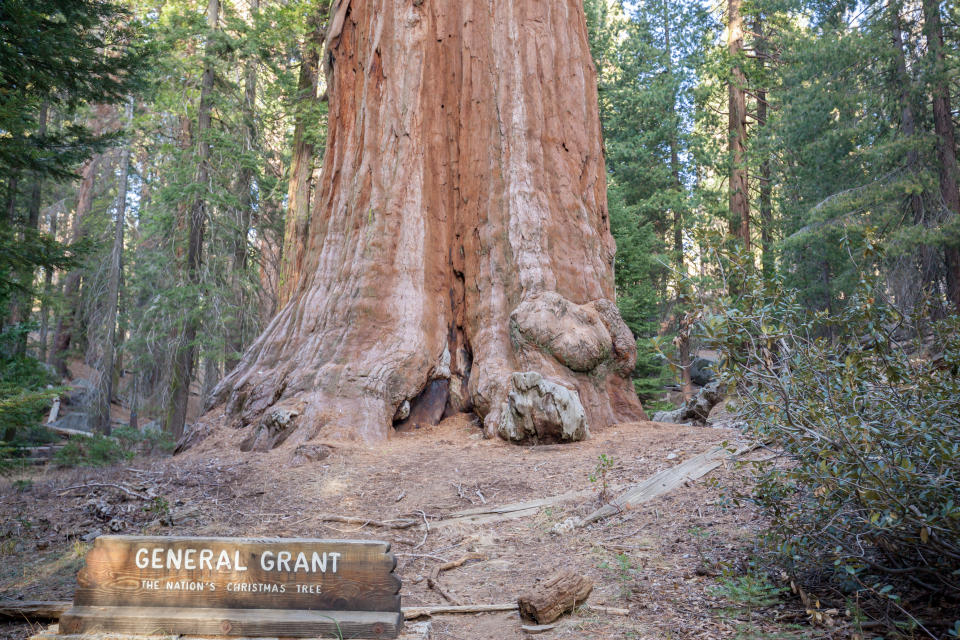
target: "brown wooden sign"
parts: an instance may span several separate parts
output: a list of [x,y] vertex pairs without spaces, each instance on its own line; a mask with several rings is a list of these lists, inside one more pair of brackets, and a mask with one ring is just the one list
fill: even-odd
[[303,539],[268,539],[171,537],[100,536],[87,556],[85,567],[80,571],[73,607],[60,618],[60,633],[106,632],[240,636],[378,638],[396,638],[402,623],[399,591],[401,582],[393,573],[396,562],[388,542]]

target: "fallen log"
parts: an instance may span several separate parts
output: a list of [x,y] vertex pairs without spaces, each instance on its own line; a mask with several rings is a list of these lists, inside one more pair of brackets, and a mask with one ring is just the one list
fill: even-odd
[[518,606],[514,601],[514,603],[467,605],[451,605],[429,606],[406,607],[402,608],[404,619],[409,620],[424,616],[428,616],[440,614],[476,613],[510,611],[517,610]]
[[0,600],[0,618],[29,621],[44,620],[58,620],[61,614],[72,606],[72,601],[32,601]]
[[566,612],[585,602],[592,590],[593,584],[591,580],[573,570],[563,570],[542,582],[529,591],[518,598],[518,607],[522,615],[532,619],[541,625],[551,623]]
[[544,498],[498,506],[480,507],[454,512],[444,519],[431,523],[431,527],[440,528],[456,524],[488,524],[510,519],[515,519],[535,515],[544,507],[552,506],[569,501],[592,497],[596,495],[596,489],[572,491],[561,494]]
[[630,488],[625,492],[577,522],[577,527],[582,527],[593,522],[616,514],[676,489],[686,482],[698,479],[732,459],[757,448],[760,444],[754,443],[749,445],[741,446],[732,451],[722,446],[717,446],[706,452],[651,476],[642,482]]
[[418,520],[405,519],[401,519],[382,521],[367,518],[329,514],[319,514],[316,519],[326,522],[335,522],[365,526],[371,526],[380,528],[401,529],[407,529],[417,524]]

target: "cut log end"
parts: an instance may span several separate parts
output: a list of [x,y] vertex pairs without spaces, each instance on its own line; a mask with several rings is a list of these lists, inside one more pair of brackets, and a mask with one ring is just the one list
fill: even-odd
[[518,604],[521,615],[531,619],[540,624],[549,624],[568,611],[585,602],[592,590],[594,584],[590,579],[571,570],[562,570],[519,597]]

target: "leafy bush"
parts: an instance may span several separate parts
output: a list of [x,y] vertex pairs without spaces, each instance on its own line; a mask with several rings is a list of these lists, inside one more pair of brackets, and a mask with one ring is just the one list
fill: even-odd
[[883,299],[883,288],[872,278],[862,277],[856,291],[835,314],[808,312],[781,283],[766,284],[747,272],[738,304],[701,320],[704,336],[723,353],[720,373],[737,388],[736,410],[755,435],[781,453],[775,460],[759,465],[753,497],[771,522],[769,538],[794,573],[827,575],[840,589],[896,599],[910,592],[955,599],[960,587],[960,317],[937,321],[925,308],[906,318]]
[[60,393],[61,389],[52,387],[54,376],[35,358],[17,354],[9,346],[21,337],[20,333],[28,329],[27,325],[21,325],[0,335],[0,469],[10,466],[12,460],[22,455],[25,447],[50,441],[49,434],[38,426],[43,416],[49,408],[52,399]]
[[171,453],[175,444],[169,434],[153,431],[141,432],[128,426],[115,429],[110,437],[97,434],[89,436],[73,436],[64,447],[55,454],[54,461],[60,466],[74,466],[95,467],[106,466],[134,458],[138,455],[148,455],[156,452]]
[[147,455],[157,452],[170,453],[174,450],[176,444],[172,437],[169,433],[156,430],[139,431],[129,426],[123,426],[113,430],[112,435],[117,438],[123,448],[136,454]]
[[89,467],[96,467],[107,466],[125,460],[131,459],[135,456],[134,452],[124,449],[118,439],[98,434],[88,436],[71,436],[67,444],[54,454],[54,461],[57,465],[72,467],[78,466]]

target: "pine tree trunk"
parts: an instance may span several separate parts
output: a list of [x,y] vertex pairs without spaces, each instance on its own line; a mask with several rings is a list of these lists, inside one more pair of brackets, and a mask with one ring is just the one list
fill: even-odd
[[[195,357],[194,342],[197,336],[199,320],[195,309],[186,309],[184,328],[173,358],[170,399],[164,427],[176,440],[183,434],[186,418]],[[219,19],[219,0],[208,0],[207,19],[210,34],[205,44],[206,63],[201,82],[196,137],[198,144],[197,183],[203,191],[208,185],[210,148],[207,135],[211,122],[211,100],[214,83],[214,71],[212,64],[213,32],[217,30]],[[202,250],[206,216],[206,195],[201,192],[195,198],[191,205],[188,223],[187,274],[188,282],[195,288],[199,287],[201,279]]]
[[744,36],[741,9],[742,0],[728,0],[728,52],[733,64],[728,85],[728,146],[730,167],[729,180],[729,202],[731,235],[739,238],[745,251],[750,251],[750,216],[745,144],[746,144],[746,79],[739,61],[743,51]]
[[[129,144],[122,149],[120,161],[120,172],[114,224],[114,235],[111,258],[106,307],[104,319],[105,329],[103,348],[103,355],[98,388],[98,398],[96,422],[96,428],[99,433],[106,435],[111,433],[110,412],[114,389],[114,371],[116,348],[116,328],[118,320],[118,305],[122,263],[128,175],[130,160],[130,148]],[[127,127],[131,127],[133,115],[133,101],[131,97],[126,108],[126,117]]]
[[[773,227],[772,180],[771,162],[768,154],[766,150],[760,163],[759,172],[760,176],[759,195],[761,246],[761,262],[764,277],[768,279],[773,277],[775,270],[775,264],[772,235]],[[756,39],[755,50],[759,63],[762,67],[766,66],[769,54],[764,33],[763,15],[758,14],[755,19],[754,28]],[[766,126],[767,120],[768,105],[767,90],[761,87],[757,91],[757,127],[760,131]]]
[[[18,275],[23,291],[16,293],[12,301],[11,310],[11,324],[16,324],[28,321],[32,311],[34,299],[33,284],[35,273],[31,267],[22,271]],[[42,185],[42,175],[34,173],[31,185],[27,214],[27,225],[25,233],[36,232],[39,228],[39,215],[41,207]],[[39,107],[37,134],[41,139],[46,136],[49,105],[45,100]],[[27,335],[23,334],[16,339],[13,349],[16,354],[25,355],[27,348]]]
[[[254,168],[245,162],[238,180],[238,200],[240,204],[237,213],[237,228],[235,238],[231,274],[233,281],[233,289],[239,296],[238,312],[230,327],[230,333],[227,340],[225,363],[228,370],[236,366],[244,346],[244,324],[246,303],[243,276],[247,268],[248,240],[252,212],[255,205],[253,194],[254,184]],[[244,77],[243,136],[247,152],[252,153],[257,148],[256,109],[257,65],[252,59],[247,61]],[[259,0],[250,0],[250,22],[255,22],[259,9]]]
[[[675,310],[676,320],[678,357],[681,374],[682,393],[685,400],[692,396],[692,384],[690,370],[691,361],[689,331],[685,318],[686,293],[683,239],[683,208],[676,205],[673,214],[674,267],[677,273]],[[679,120],[676,116],[677,105],[675,92],[671,89],[671,102],[672,116],[675,122],[670,131],[670,141],[671,169],[674,186],[678,194],[683,194],[683,186],[681,182],[678,148],[678,130]],[[666,71],[671,83],[674,83],[672,62],[671,29],[668,2],[664,0],[662,4],[662,14],[664,29]]]
[[[58,318],[50,354],[50,362],[61,376],[68,375],[66,359],[75,335],[83,335],[81,323],[83,316],[80,301],[81,269],[74,269],[64,277],[63,293],[64,301],[62,315]],[[94,185],[102,157],[98,155],[89,159],[83,166],[78,190],[77,201],[72,223],[71,243],[79,242],[86,234],[87,217],[91,210],[94,196]],[[108,105],[95,105],[91,130],[95,137],[113,127],[114,108]]]
[[[920,170],[919,153],[916,147],[916,125],[911,94],[912,81],[907,72],[904,36],[905,32],[902,25],[901,12],[901,3],[896,2],[890,4],[890,14],[895,52],[897,81],[900,86],[901,118],[901,132],[911,146],[907,153],[906,169],[915,174]],[[919,249],[919,275],[922,289],[930,291],[937,286],[937,260],[932,247],[923,244]],[[915,191],[909,196],[909,205],[913,223],[922,228],[926,225],[923,195]]]
[[307,133],[308,119],[314,112],[311,108],[320,99],[317,95],[319,80],[319,62],[325,34],[325,26],[329,11],[329,0],[324,0],[320,4],[317,14],[312,18],[315,23],[302,47],[302,59],[298,82],[297,106],[288,192],[288,202],[283,241],[278,301],[281,306],[288,302],[299,279],[307,244],[307,235],[309,227],[314,165],[316,151],[310,137]]
[[[958,189],[958,169],[954,126],[952,118],[948,80],[944,63],[942,26],[938,0],[923,0],[924,29],[934,74],[931,89],[938,158],[940,192],[942,200],[951,217],[960,216],[960,189]],[[960,313],[960,249],[955,238],[948,238],[944,251],[947,275],[947,298],[956,313]]]
[[578,429],[645,417],[628,378],[635,361],[635,344],[612,301],[614,244],[609,229],[596,84],[581,1],[475,0],[454,3],[339,0],[332,5],[324,62],[329,94],[329,134],[300,277],[293,295],[214,393],[233,426],[253,427],[245,448],[267,448],[285,440],[298,443],[321,433],[323,437],[376,440],[388,437],[394,418],[435,423],[444,413],[472,410],[483,417],[486,434],[549,439],[577,437]]

